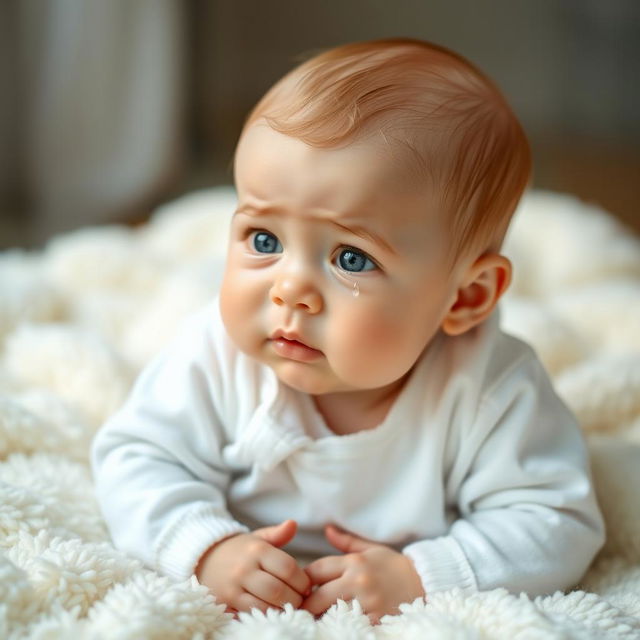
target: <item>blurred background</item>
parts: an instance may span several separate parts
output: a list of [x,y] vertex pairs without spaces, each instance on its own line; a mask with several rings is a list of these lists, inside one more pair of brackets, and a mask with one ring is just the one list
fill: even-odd
[[534,150],[535,187],[568,192],[608,209],[629,226],[640,232],[640,1],[631,0],[281,0],[0,0],[0,247],[39,247],[53,234],[88,225],[116,222],[141,223],[157,205],[196,189],[231,183],[232,153],[247,112],[271,84],[304,57],[319,50],[349,41],[396,36],[419,37],[452,48],[476,63],[498,83],[524,124]]

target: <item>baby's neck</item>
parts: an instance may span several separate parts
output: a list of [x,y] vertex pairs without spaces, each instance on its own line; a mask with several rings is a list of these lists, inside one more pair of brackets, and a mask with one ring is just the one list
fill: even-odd
[[316,408],[322,416],[328,428],[337,435],[345,435],[375,428],[383,422],[395,400],[404,386],[408,375],[385,387],[377,389],[347,392],[341,392],[318,395],[313,397]]

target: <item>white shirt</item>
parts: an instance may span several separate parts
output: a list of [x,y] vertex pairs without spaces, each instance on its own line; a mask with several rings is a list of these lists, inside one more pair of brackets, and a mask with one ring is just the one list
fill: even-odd
[[188,579],[206,549],[226,536],[294,518],[299,524],[298,536],[284,549],[297,556],[316,557],[338,553],[323,537],[323,526],[329,522],[402,551],[413,560],[427,594],[455,587],[471,592],[501,587],[534,595],[568,588],[577,582],[604,541],[603,524],[592,490],[586,448],[575,420],[554,392],[546,374],[529,346],[499,331],[497,314],[479,327],[453,339],[440,332],[425,351],[384,421],[375,428],[340,437],[331,433],[309,397],[280,383],[271,369],[240,353],[224,332],[217,301],[189,320],[176,340],[141,373],[127,402],[104,426],[95,439],[92,459],[99,502],[116,546],[176,579]]

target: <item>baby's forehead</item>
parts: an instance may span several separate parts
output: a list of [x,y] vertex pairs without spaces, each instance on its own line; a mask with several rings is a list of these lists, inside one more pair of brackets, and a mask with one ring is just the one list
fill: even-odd
[[[418,151],[395,132],[378,127],[344,141],[339,145],[311,145],[301,140],[274,130],[266,122],[256,122],[243,134],[236,159],[236,178],[241,188],[257,178],[263,181],[261,187],[277,193],[279,187],[288,188],[294,183],[307,194],[315,194],[319,200],[338,202],[337,209],[364,209],[382,199],[386,203],[389,216],[401,216],[401,206],[409,194],[418,194],[422,197],[430,197],[434,192],[422,158],[416,157]],[[398,207],[390,206],[397,201]]]
[[[426,131],[418,127],[413,128],[394,122],[381,121],[369,130],[365,131],[348,142],[355,149],[359,150],[363,163],[369,163],[372,169],[371,180],[376,182],[380,179],[395,192],[402,193],[409,191],[420,192],[431,201],[440,202],[444,199],[445,181],[441,178],[446,175],[457,153],[456,146],[447,144],[447,131]],[[433,211],[433,215],[441,211],[442,207]]]

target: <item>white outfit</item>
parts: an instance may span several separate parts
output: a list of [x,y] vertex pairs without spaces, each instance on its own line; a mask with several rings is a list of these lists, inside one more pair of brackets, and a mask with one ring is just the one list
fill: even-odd
[[188,579],[205,550],[228,535],[294,518],[299,524],[298,535],[285,549],[294,555],[315,557],[338,554],[322,536],[327,522],[401,550],[413,560],[427,594],[457,586],[470,592],[503,586],[514,592],[548,593],[575,585],[604,541],[603,524],[592,490],[585,446],[574,418],[553,391],[543,368],[529,347],[499,331],[497,313],[480,327],[453,339],[440,332],[425,351],[384,421],[374,429],[337,437],[326,427],[311,398],[280,383],[271,369],[240,353],[224,332],[217,301],[189,320],[176,340],[143,371],[124,407],[100,431],[94,443],[93,463],[99,501],[116,546],[176,579]]

